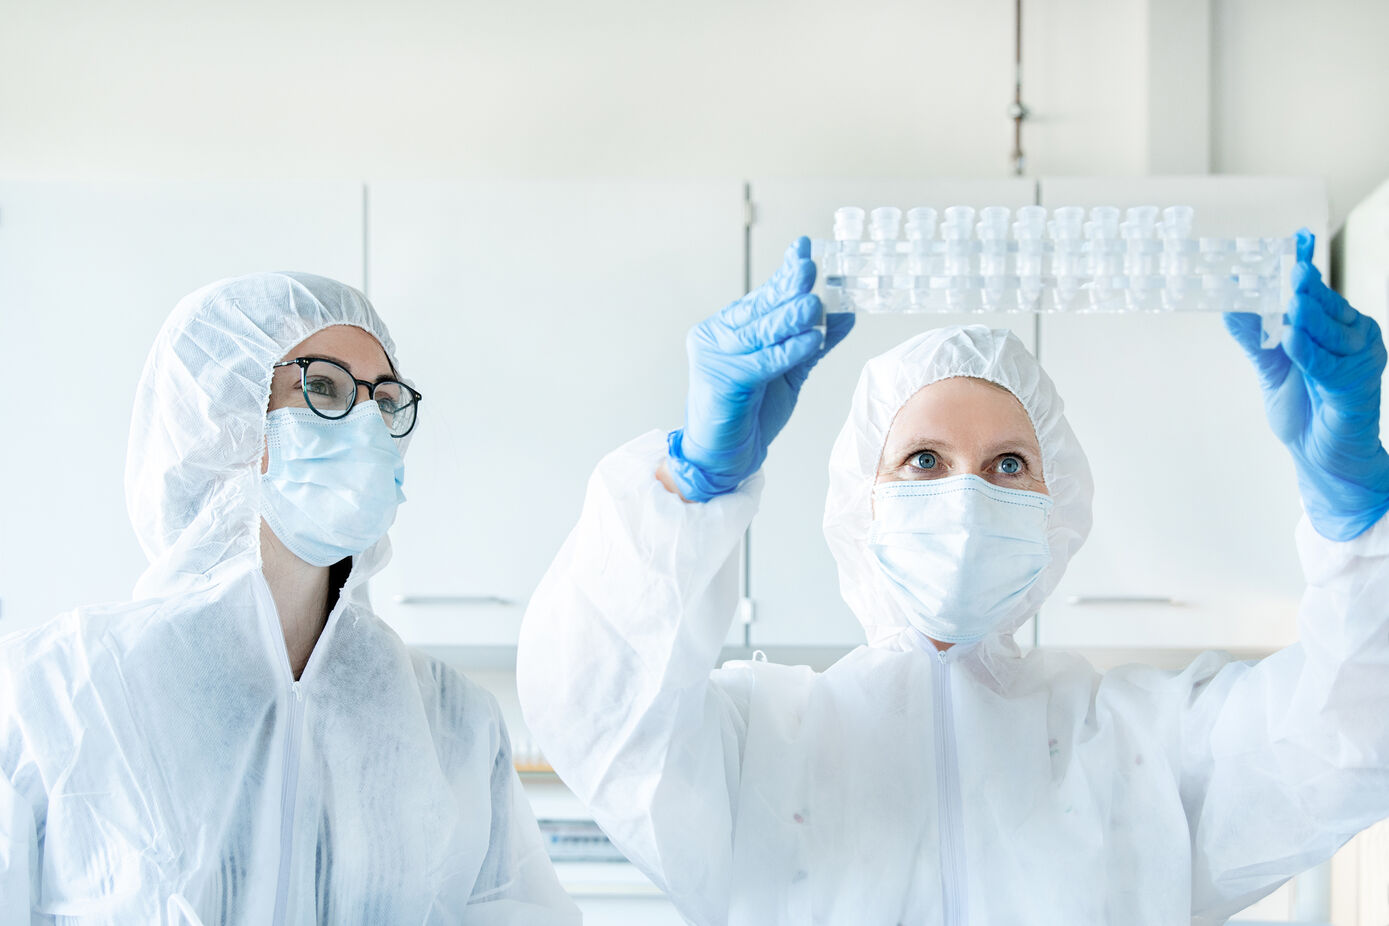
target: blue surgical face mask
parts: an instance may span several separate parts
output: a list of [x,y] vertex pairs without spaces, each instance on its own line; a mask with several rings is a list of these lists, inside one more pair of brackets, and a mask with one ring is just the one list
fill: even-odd
[[268,467],[261,480],[262,516],[276,536],[295,555],[312,565],[325,566],[362,553],[384,535],[395,518],[397,507],[403,500],[403,457],[374,400],[357,404],[343,419],[327,420],[306,407],[289,407],[272,410],[266,417]]
[[933,480],[884,483],[874,488],[874,517],[867,543],[887,582],[890,593],[905,610],[913,627],[933,640],[950,643],[972,643],[1009,622],[1025,620],[1026,596],[1051,561],[1046,529],[1052,500],[1040,493],[998,487],[975,475],[962,475]]

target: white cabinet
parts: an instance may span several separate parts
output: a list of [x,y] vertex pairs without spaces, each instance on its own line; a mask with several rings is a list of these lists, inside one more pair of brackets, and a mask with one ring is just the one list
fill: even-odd
[[[766,487],[760,509],[750,531],[750,592],[756,608],[750,637],[753,645],[773,647],[772,658],[782,658],[776,647],[813,645],[849,647],[864,643],[864,631],[840,596],[838,574],[821,529],[828,481],[827,463],[832,445],[847,416],[850,400],[864,362],[926,328],[972,321],[1012,329],[1031,347],[1035,321],[1031,315],[859,315],[850,336],[824,358],[808,378],[789,423],[771,446],[765,467]],[[1023,179],[967,181],[893,181],[769,180],[751,182],[754,219],[749,240],[752,286],[760,285],[780,264],[786,246],[798,236],[829,237],[834,210],[841,206],[912,206],[999,205],[1015,208],[1035,204],[1036,182]]]
[[744,184],[736,181],[380,182],[369,186],[370,296],[393,331],[404,369],[425,396],[407,461],[404,504],[392,532],[396,558],[373,584],[375,605],[408,641],[441,645],[513,647],[526,601],[579,515],[588,478],[601,456],[645,430],[677,427],[682,420],[686,381],[685,333],[692,324],[742,294]]
[[[1370,315],[1379,323],[1382,331],[1389,332],[1389,180],[1356,205],[1348,216],[1338,242],[1340,246],[1337,256],[1338,289],[1354,307],[1363,313]],[[1389,371],[1386,371],[1385,394],[1389,394]],[[1389,420],[1389,414],[1382,409],[1381,421]]]
[[[1303,584],[1292,535],[1300,510],[1290,457],[1268,429],[1253,369],[1215,313],[1165,315],[1049,315],[1041,317],[1039,355],[1066,402],[1066,413],[1090,460],[1096,484],[1093,532],[1040,614],[1040,642],[1047,646],[1194,649],[1215,647],[1259,653],[1294,640],[1296,610]],[[1042,206],[1192,204],[1198,236],[1289,235],[1304,224],[1318,234],[1321,267],[1325,267],[1326,194],[1320,180],[1205,177],[1198,178],[1042,179]]]
[[143,363],[157,330],[180,297],[213,280],[260,270],[299,269],[360,285],[362,266],[362,186],[355,183],[279,182],[223,183],[86,183],[0,182],[0,362],[11,398],[11,420],[0,461],[0,484],[6,486],[0,519],[0,634],[41,622],[62,610],[94,602],[126,599],[145,562],[129,523],[124,501],[123,480],[131,405]]
[[[260,269],[303,269],[367,286],[400,347],[403,368],[426,394],[407,464],[406,503],[393,530],[397,558],[373,585],[377,606],[411,642],[458,647],[508,668],[524,603],[578,516],[587,479],[600,456],[642,431],[680,424],[686,387],[685,332],[696,323],[772,273],[791,239],[826,236],[838,205],[973,205],[1190,203],[1197,208],[1198,234],[1286,234],[1302,223],[1325,232],[1326,194],[1316,181],[1212,177],[1044,181],[967,181],[759,180],[750,184],[754,221],[746,227],[742,181],[535,181],[378,183],[323,183],[0,183],[0,354],[13,390],[50,396],[12,432],[0,473],[11,490],[0,508],[0,632],[45,619],[64,607],[125,597],[145,563],[127,523],[122,488],[130,399],[153,334],[179,296],[214,279]],[[1291,639],[1300,580],[1290,532],[1299,512],[1288,456],[1267,431],[1254,374],[1215,316],[1031,316],[860,315],[853,333],[808,377],[795,414],[770,450],[764,503],[750,533],[751,642],[780,658],[796,648],[846,648],[862,641],[862,630],[840,598],[836,570],[821,533],[827,458],[864,361],[928,326],[968,321],[1013,327],[1053,374],[1094,468],[1097,482],[1095,531],[1043,613],[1041,640],[1057,646],[1269,649]]]

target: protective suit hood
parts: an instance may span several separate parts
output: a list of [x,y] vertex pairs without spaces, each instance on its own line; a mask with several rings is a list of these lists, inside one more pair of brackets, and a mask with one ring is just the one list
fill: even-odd
[[1069,560],[1083,542],[1091,527],[1093,485],[1087,460],[1063,414],[1063,404],[1051,380],[1017,337],[1008,331],[975,325],[946,327],[927,331],[868,361],[861,374],[853,397],[849,416],[832,449],[829,466],[830,481],[823,525],[827,542],[837,562],[842,595],[865,628],[870,646],[894,646],[909,627],[907,615],[891,594],[866,544],[872,519],[871,498],[879,460],[892,421],[905,402],[922,388],[943,379],[962,376],[987,380],[1005,388],[1020,400],[1034,427],[1042,455],[1043,475],[1053,503],[1047,534],[1052,561],[998,632],[1011,634],[1034,613],[1059,582]]
[[[379,341],[393,367],[399,370],[394,342],[365,295],[334,280],[305,273],[267,272],[223,280],[207,285],[182,299],[163,325],[148,356],[136,394],[125,477],[127,507],[150,566],[136,584],[136,598],[162,597],[204,586],[234,574],[259,567],[260,465],[265,443],[265,420],[274,365],[294,346],[325,327],[348,324],[361,328]],[[389,537],[384,537],[355,559],[344,596],[365,596],[364,581],[389,561]]]

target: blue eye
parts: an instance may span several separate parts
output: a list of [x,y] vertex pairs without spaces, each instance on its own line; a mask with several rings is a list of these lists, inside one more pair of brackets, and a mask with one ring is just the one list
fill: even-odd
[[917,468],[925,470],[934,469],[937,464],[937,458],[935,454],[929,451],[924,451],[915,455],[912,459],[912,464]]
[[1023,468],[1023,462],[1019,457],[1013,456],[1006,456],[999,462],[999,471],[1005,474],[1010,475],[1018,474]]

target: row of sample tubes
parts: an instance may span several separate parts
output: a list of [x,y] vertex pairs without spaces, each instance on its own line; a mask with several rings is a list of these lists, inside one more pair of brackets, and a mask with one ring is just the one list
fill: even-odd
[[1264,317],[1265,344],[1273,344],[1279,336],[1295,251],[1294,238],[1193,238],[1194,210],[1188,206],[1138,206],[1122,212],[1116,207],[1061,207],[1050,212],[1040,205],[1019,208],[952,206],[939,213],[932,207],[917,207],[904,212],[894,207],[837,209],[832,241],[815,241],[813,254],[822,269],[822,295],[828,312],[1130,312],[1229,311],[1254,312]]

